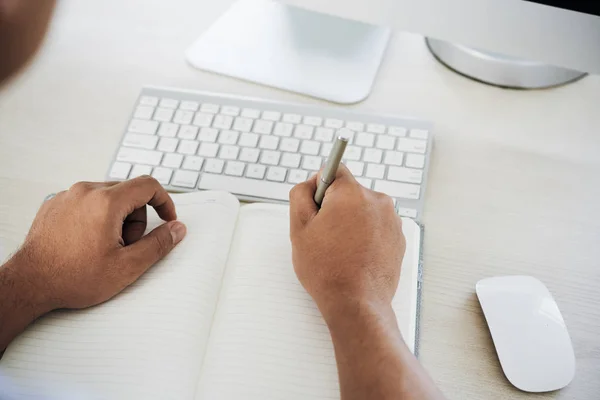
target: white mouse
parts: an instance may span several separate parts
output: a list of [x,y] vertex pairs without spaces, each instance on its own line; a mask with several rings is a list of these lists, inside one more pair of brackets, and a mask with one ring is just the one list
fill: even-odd
[[476,285],[476,292],[483,311],[505,376],[517,388],[527,392],[545,392],[561,389],[571,382],[575,373],[575,357],[570,337],[558,307],[551,294],[544,284],[537,279],[530,276],[505,276],[482,279]]

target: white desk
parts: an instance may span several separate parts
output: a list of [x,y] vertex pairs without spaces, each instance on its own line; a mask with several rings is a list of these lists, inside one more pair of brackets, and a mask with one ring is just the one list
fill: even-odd
[[[435,140],[425,212],[425,262],[420,345],[422,362],[450,399],[546,398],[575,399],[597,398],[600,388],[600,131],[600,77],[591,77],[559,89],[528,92],[503,90],[476,83],[448,71],[431,57],[419,37],[400,33],[393,37],[371,97],[354,108],[418,116],[436,122]],[[232,1],[181,0],[178,4],[156,0],[110,0],[78,2],[62,1],[44,49],[29,69],[0,94],[0,247],[11,252],[21,242],[42,199],[49,193],[67,188],[77,180],[102,180],[140,88],[148,84],[217,91],[311,103],[315,100],[194,70],[184,63],[183,51]],[[555,296],[571,333],[577,357],[577,374],[571,385],[561,392],[532,396],[513,389],[503,376],[473,287],[480,278],[504,274],[531,274],[543,280]]]

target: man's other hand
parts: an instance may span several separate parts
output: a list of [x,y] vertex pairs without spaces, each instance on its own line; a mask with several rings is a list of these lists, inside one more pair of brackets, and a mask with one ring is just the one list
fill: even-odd
[[[101,303],[113,297],[133,282],[150,267],[170,252],[186,233],[185,225],[176,220],[175,206],[170,196],[156,180],[147,175],[124,182],[91,183],[81,182],[74,185],[68,190],[59,193],[41,206],[23,245],[13,258],[14,273],[31,283],[42,298],[47,311],[58,308],[83,308]],[[146,225],[146,205],[152,206],[165,223],[144,236]]]
[[294,268],[299,280],[318,305],[325,318],[348,305],[367,304],[373,306],[389,307],[398,285],[401,263],[405,248],[405,241],[401,227],[401,220],[395,212],[392,200],[386,195],[366,189],[357,182],[345,166],[340,165],[336,179],[327,190],[322,206],[318,209],[313,199],[317,184],[317,176],[294,187],[290,195],[291,235]]

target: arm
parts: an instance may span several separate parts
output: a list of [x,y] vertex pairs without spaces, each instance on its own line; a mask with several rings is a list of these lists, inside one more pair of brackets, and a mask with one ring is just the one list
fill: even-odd
[[[79,183],[43,204],[36,217],[22,247],[9,261],[0,268],[0,355],[16,336],[37,318],[52,310],[60,308],[84,308],[107,301],[132,283],[151,266],[166,255],[185,236],[186,228],[181,222],[176,221],[175,207],[169,195],[155,179],[145,176],[125,182],[93,183]],[[146,223],[146,204],[153,207],[161,218],[167,222],[145,235]]]
[[440,399],[444,398],[402,339],[391,304],[399,281],[400,267],[405,248],[400,219],[395,213],[392,201],[388,196],[368,190],[359,185],[346,168],[341,166],[336,179],[327,192],[320,211],[312,200],[316,189],[316,177],[295,187],[290,195],[291,233],[294,267],[299,280],[316,302],[329,328],[336,354],[342,399]]

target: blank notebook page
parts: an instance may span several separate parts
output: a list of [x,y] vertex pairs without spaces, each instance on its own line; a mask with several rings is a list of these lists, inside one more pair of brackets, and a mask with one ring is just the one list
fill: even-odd
[[[188,235],[165,259],[151,268],[141,279],[111,301],[86,310],[55,312],[39,320],[11,344],[0,363],[0,373],[4,389],[0,388],[0,398],[105,399],[192,399],[196,388],[231,240],[239,207],[237,200],[229,194],[208,192],[174,198],[177,205],[178,217],[188,226]],[[149,210],[154,226],[158,225],[158,218]]]
[[[225,399],[339,399],[339,384],[333,348],[327,327],[315,304],[297,280],[292,267],[288,207],[271,205],[254,204],[241,207],[239,218],[211,335],[196,399],[200,400]],[[409,322],[402,319],[401,329],[409,329]],[[396,302],[402,301],[397,294]]]

